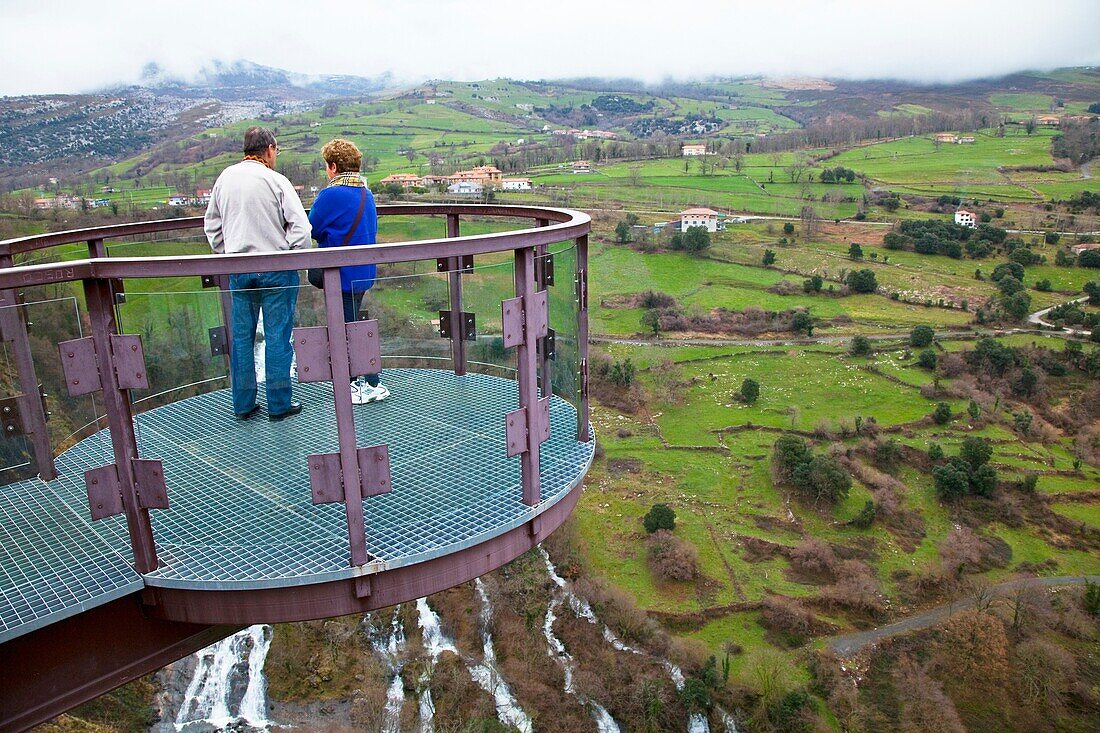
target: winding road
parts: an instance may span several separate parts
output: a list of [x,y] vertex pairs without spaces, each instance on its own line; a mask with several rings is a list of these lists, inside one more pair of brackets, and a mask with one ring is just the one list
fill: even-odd
[[1043,309],[1028,316],[1028,322],[1037,326],[1055,329],[1061,332],[1073,335],[1079,335],[1087,337],[1091,336],[1091,331],[1058,326],[1048,322],[1043,319],[1050,311],[1057,307],[1071,303],[1080,303],[1088,301],[1089,297],[1083,297]]
[[[883,639],[931,627],[943,621],[957,612],[974,607],[975,597],[971,596],[951,603],[936,607],[884,626],[861,632],[832,637],[827,643],[827,648],[842,657],[848,657]],[[993,596],[1001,598],[1008,596],[1013,590],[1033,584],[1050,587],[1084,584],[1086,580],[1093,583],[1100,583],[1100,576],[1066,576],[1018,579],[1003,582],[988,589]]]

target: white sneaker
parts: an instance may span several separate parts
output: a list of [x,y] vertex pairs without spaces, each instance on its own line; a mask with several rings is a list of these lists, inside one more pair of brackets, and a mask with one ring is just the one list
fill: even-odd
[[364,402],[379,402],[386,399],[390,396],[390,391],[384,385],[380,384],[374,387],[370,387],[369,385],[364,385],[365,389],[362,393],[364,396]]
[[353,380],[350,385],[351,395],[351,403],[357,405],[364,404],[369,401],[367,398],[369,393],[374,390],[364,382]]

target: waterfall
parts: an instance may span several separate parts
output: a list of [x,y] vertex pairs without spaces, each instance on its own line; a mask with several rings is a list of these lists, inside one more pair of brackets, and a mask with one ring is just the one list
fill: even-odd
[[474,585],[481,602],[481,610],[479,616],[483,646],[483,662],[470,667],[471,676],[476,683],[493,696],[498,718],[503,725],[518,729],[522,733],[531,733],[532,723],[529,717],[519,705],[506,682],[496,669],[496,658],[490,631],[492,616],[492,608],[490,600],[480,579],[475,579]]
[[400,673],[404,666],[406,643],[404,629],[400,615],[401,605],[394,607],[388,635],[380,630],[376,632],[370,622],[370,613],[366,618],[369,640],[379,657],[385,662],[392,677],[387,692],[386,704],[384,710],[384,724],[381,733],[400,733],[400,716],[405,699],[403,680]]
[[553,633],[553,624],[557,617],[555,612],[566,599],[574,612],[594,621],[595,617],[587,603],[569,590],[564,579],[559,576],[547,552],[540,544],[538,549],[544,560],[549,577],[559,590],[552,598],[548,607],[543,629],[549,646],[548,653],[559,661],[564,671],[564,688],[566,693],[574,695],[589,708],[596,722],[598,733],[620,733],[620,728],[608,711],[597,702],[577,692],[573,680],[574,661],[559,638]]
[[424,646],[429,655],[430,663],[420,679],[422,689],[419,699],[421,733],[433,733],[434,705],[432,700],[430,686],[431,674],[443,652],[449,651],[457,655],[458,651],[454,644],[443,632],[439,617],[429,606],[426,598],[417,599],[418,624],[422,630]]
[[[255,625],[198,652],[195,673],[189,684],[175,722],[176,730],[183,730],[188,724],[200,722],[221,728],[235,721],[244,719],[251,727],[266,730],[271,723],[266,718],[266,681],[263,674],[263,667],[271,642],[272,632],[269,626]],[[243,694],[236,696],[243,684]]]

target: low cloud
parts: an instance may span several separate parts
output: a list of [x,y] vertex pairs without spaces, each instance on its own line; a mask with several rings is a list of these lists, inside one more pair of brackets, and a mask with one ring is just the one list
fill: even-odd
[[0,0],[0,94],[73,93],[136,80],[149,61],[184,78],[214,60],[244,59],[294,72],[375,76],[388,72],[405,81],[433,78],[469,80],[503,76],[531,79],[589,76],[637,78],[644,81],[750,75],[902,79],[920,83],[949,82],[1007,74],[1019,70],[1100,64],[1100,3],[1089,0],[904,3],[852,1],[698,2],[682,5],[651,1],[598,3],[563,0],[554,4],[526,5],[504,0],[423,0],[416,2],[305,3],[274,0],[259,5],[224,2],[207,7],[120,0],[106,5],[64,0],[36,4]]

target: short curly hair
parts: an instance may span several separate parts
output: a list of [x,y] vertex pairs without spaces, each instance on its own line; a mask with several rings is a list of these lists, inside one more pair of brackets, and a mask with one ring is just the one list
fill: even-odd
[[331,141],[323,147],[321,153],[324,160],[327,165],[335,164],[337,173],[359,172],[362,161],[362,154],[355,144],[348,140],[338,138]]

